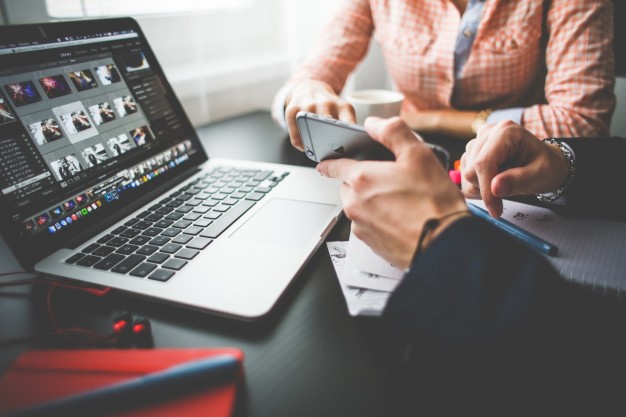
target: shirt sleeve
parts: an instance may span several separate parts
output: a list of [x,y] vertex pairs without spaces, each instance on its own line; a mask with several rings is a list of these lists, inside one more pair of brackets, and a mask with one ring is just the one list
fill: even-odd
[[491,113],[487,119],[487,123],[497,123],[504,120],[510,120],[516,123],[521,125],[522,116],[523,114],[524,108],[518,107],[520,108],[515,108],[501,109],[495,110]]
[[320,38],[315,49],[295,72],[288,83],[292,83],[304,80],[313,79],[323,81],[329,84],[337,94],[341,91],[349,75],[366,54],[373,31],[374,25],[368,0],[344,0],[337,11],[323,30]]
[[613,4],[608,0],[552,0],[552,5],[547,14],[547,28],[549,38],[546,49],[547,76],[545,83],[545,96],[547,103],[532,106],[525,109],[522,118],[522,125],[540,138],[555,137],[591,137],[608,135],[611,116],[615,106],[614,90],[614,57],[612,44],[613,34]]

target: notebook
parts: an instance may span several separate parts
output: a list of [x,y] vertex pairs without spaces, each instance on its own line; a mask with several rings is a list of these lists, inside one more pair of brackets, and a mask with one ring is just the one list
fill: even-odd
[[5,240],[23,267],[51,278],[114,288],[134,295],[190,308],[250,320],[266,316],[330,231],[341,213],[338,181],[321,177],[313,168],[209,158],[137,23],[129,18],[0,27],[0,206],[3,214],[0,227]]
[[[4,374],[0,380],[0,414],[65,397],[152,373],[189,361],[224,354],[234,355],[241,363],[243,355],[239,349],[226,348],[222,349],[137,349],[119,350],[115,349],[71,350],[32,350],[21,355]],[[218,417],[231,415],[234,407],[237,388],[237,381],[229,383],[160,403],[133,410],[124,411],[121,415],[130,417],[183,415],[188,417],[209,415]]]

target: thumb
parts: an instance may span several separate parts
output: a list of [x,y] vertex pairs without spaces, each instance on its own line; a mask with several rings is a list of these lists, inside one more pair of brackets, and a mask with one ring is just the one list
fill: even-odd
[[491,186],[493,195],[502,198],[518,195],[523,195],[534,194],[537,183],[537,179],[530,168],[529,166],[524,167],[512,168],[500,173],[493,178]]
[[364,126],[365,130],[369,133],[371,137],[382,144],[387,148],[393,152],[397,160],[407,147],[412,146],[419,141],[415,134],[401,118],[395,117],[387,119],[383,119],[376,117],[370,117],[365,120]]

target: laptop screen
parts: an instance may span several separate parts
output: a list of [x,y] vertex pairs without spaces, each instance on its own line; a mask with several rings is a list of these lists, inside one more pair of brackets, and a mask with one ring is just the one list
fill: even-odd
[[196,134],[171,89],[135,21],[130,18],[86,22],[72,22],[0,28],[0,201],[3,235],[18,257],[33,261],[70,242],[80,234],[100,225],[114,213],[167,180],[206,159]]

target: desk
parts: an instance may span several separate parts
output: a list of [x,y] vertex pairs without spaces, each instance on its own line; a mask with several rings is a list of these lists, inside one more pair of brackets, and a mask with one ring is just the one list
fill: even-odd
[[[64,327],[84,327],[102,332],[110,331],[112,319],[121,309],[151,319],[156,347],[210,347],[233,346],[241,348],[245,351],[245,385],[238,400],[236,416],[299,416],[386,416],[403,415],[401,401],[390,378],[369,347],[367,321],[349,317],[325,244],[318,251],[267,319],[260,322],[248,323],[202,314],[116,294],[96,301],[62,290],[55,292],[53,307],[57,317]],[[273,125],[268,112],[257,112],[200,128],[199,133],[210,156],[287,163],[312,166],[305,156],[291,147],[285,133]],[[0,289],[0,338],[10,338],[40,334],[50,329],[44,300],[45,291],[26,287]],[[13,348],[0,350],[0,372],[4,370],[22,351],[32,346],[23,345]],[[0,271],[14,270],[17,266],[4,243],[0,242]],[[330,236],[329,240],[347,239],[349,224],[343,220]],[[62,342],[56,342],[55,346],[64,346]]]

